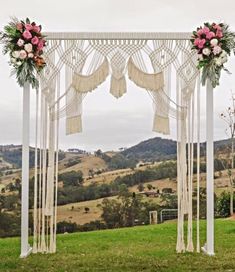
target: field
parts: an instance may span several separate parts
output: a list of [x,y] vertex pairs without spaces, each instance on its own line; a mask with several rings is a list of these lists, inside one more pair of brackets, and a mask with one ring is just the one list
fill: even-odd
[[[86,272],[91,271],[118,272],[133,271],[137,272],[142,271],[235,271],[235,222],[232,220],[216,220],[215,228],[216,246],[216,255],[212,257],[207,256],[202,253],[175,254],[176,230],[176,222],[165,223],[160,225],[129,228],[81,233],[58,235],[57,248],[57,254],[44,254],[32,255],[25,259],[19,259],[19,250],[20,246],[18,238],[14,238],[0,239],[0,271],[46,271],[50,272],[54,271],[59,272],[72,271]],[[201,221],[201,244],[205,238],[205,221]]]

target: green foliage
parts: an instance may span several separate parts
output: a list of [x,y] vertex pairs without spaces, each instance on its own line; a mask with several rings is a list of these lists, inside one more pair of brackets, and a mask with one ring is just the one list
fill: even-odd
[[139,222],[141,218],[141,214],[146,210],[144,206],[144,202],[142,202],[141,196],[134,196],[130,194],[127,194],[119,196],[118,200],[110,199],[112,200],[106,199],[104,199],[101,205],[102,213],[101,217],[102,217],[108,228],[114,228],[121,227],[134,226],[136,221],[138,221]]
[[118,169],[135,168],[137,161],[133,159],[129,159],[127,158],[123,155],[119,153],[119,154],[116,155],[112,157],[108,163],[108,165],[109,169],[113,170]]
[[[17,168],[21,168],[22,160],[22,150],[21,146],[11,146],[7,148],[6,148],[3,146],[1,146],[0,152],[0,156],[7,162],[13,165],[13,167]],[[32,148],[30,148],[29,155],[29,165],[30,167],[34,167],[35,159],[35,150]],[[58,154],[59,160],[61,160],[65,158],[65,152],[60,150]],[[39,149],[38,151],[38,163],[39,161]]]
[[106,229],[106,225],[102,222],[100,220],[96,220],[82,225],[79,225],[75,223],[65,221],[59,222],[57,224],[57,233],[62,233],[69,232],[67,233],[80,232],[85,232],[89,231]]
[[[223,191],[219,197],[218,197],[216,205],[216,211],[218,216],[221,217],[226,217],[230,216],[230,194],[231,193]],[[235,205],[235,201],[234,199],[234,203]]]
[[139,191],[140,192],[144,191],[144,187],[143,183],[139,183],[139,186],[138,184],[137,188]]
[[57,225],[57,233],[63,233],[67,232],[71,233],[76,231],[78,230],[77,225],[76,223],[66,222],[68,221],[61,221],[63,222],[58,222]]
[[18,236],[20,235],[20,227],[21,225],[20,216],[17,216],[13,214],[5,213],[0,212],[0,237]]
[[59,181],[63,181],[64,186],[77,186],[82,184],[83,180],[83,173],[80,171],[70,171],[58,175],[58,179]]
[[81,161],[81,160],[78,156],[77,158],[73,158],[69,159],[67,163],[64,164],[65,167],[70,167],[75,165],[82,162]]

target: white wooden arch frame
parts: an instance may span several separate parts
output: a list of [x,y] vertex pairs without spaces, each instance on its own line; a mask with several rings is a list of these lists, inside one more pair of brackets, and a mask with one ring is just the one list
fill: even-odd
[[[25,84],[23,91],[23,119],[22,148],[22,185],[21,227],[21,253],[20,257],[25,258],[31,253],[32,249],[28,240],[28,232],[29,220],[28,216],[29,212],[29,148],[30,122],[30,88],[29,84]],[[207,156],[207,180],[206,184],[207,188],[207,229],[206,234],[207,240],[206,245],[201,249],[209,255],[214,255],[214,168],[213,137],[213,88],[208,80],[206,88],[206,114],[207,119],[206,128]],[[101,40],[103,39],[122,40],[189,40],[192,33],[118,33],[74,33],[44,33],[47,37],[48,40]]]

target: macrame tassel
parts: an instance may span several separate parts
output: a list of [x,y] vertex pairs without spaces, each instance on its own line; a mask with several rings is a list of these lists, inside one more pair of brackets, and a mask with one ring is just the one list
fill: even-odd
[[55,136],[54,137],[55,130],[55,122],[50,120],[49,125],[49,134],[50,132],[49,139],[49,153],[47,175],[47,185],[46,200],[45,215],[48,216],[53,216],[54,200],[54,172],[55,152],[54,140]]
[[163,74],[162,72],[158,73],[152,73],[154,74],[147,73],[139,69],[134,63],[131,57],[128,62],[128,71],[129,79],[133,81],[136,85],[142,88],[144,88],[151,91],[158,91],[158,90],[163,88],[164,84],[164,79]]
[[66,122],[66,135],[67,135],[76,134],[74,133],[82,132],[82,119],[80,114],[79,116],[69,117],[67,117]]
[[167,117],[165,117],[155,114],[154,119],[153,127],[153,131],[167,135],[171,134],[170,133],[169,118]]
[[117,78],[112,75],[111,77],[111,81],[110,92],[114,97],[119,98],[126,93],[126,80],[125,76],[122,77],[117,79]]
[[100,84],[104,82],[109,74],[109,66],[107,58],[105,58],[103,63],[91,74],[89,75],[83,75],[76,73],[75,72],[73,78],[72,82],[72,86],[77,92],[81,92],[84,93],[92,91],[97,88]]

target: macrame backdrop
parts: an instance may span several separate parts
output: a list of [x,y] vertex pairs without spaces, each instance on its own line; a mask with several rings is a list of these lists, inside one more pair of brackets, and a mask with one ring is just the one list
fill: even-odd
[[[179,33],[172,39],[173,34],[162,36],[157,34],[139,33],[69,33],[70,38],[66,38],[64,33],[48,33],[48,41],[45,56],[47,65],[40,77],[41,89],[37,95],[35,176],[34,197],[34,227],[33,252],[56,252],[56,229],[58,169],[58,142],[59,120],[64,117],[66,118],[66,134],[82,132],[82,101],[88,93],[93,91],[110,76],[110,92],[114,97],[119,98],[127,92],[127,77],[138,86],[146,90],[153,102],[154,107],[153,124],[153,130],[166,135],[170,134],[170,118],[176,120],[177,126],[177,177],[178,209],[177,252],[194,251],[192,235],[192,209],[194,141],[195,132],[194,128],[197,124],[197,193],[197,251],[200,251],[199,236],[199,189],[200,173],[199,169],[200,151],[200,144],[199,122],[200,114],[199,95],[200,87],[199,74],[196,64],[196,55],[192,52],[189,40]],[[187,238],[184,229],[184,221],[186,215],[188,220]],[[197,101],[197,123],[195,119],[195,105]],[[197,85],[197,99],[194,92]],[[147,37],[156,35],[155,39]]]

